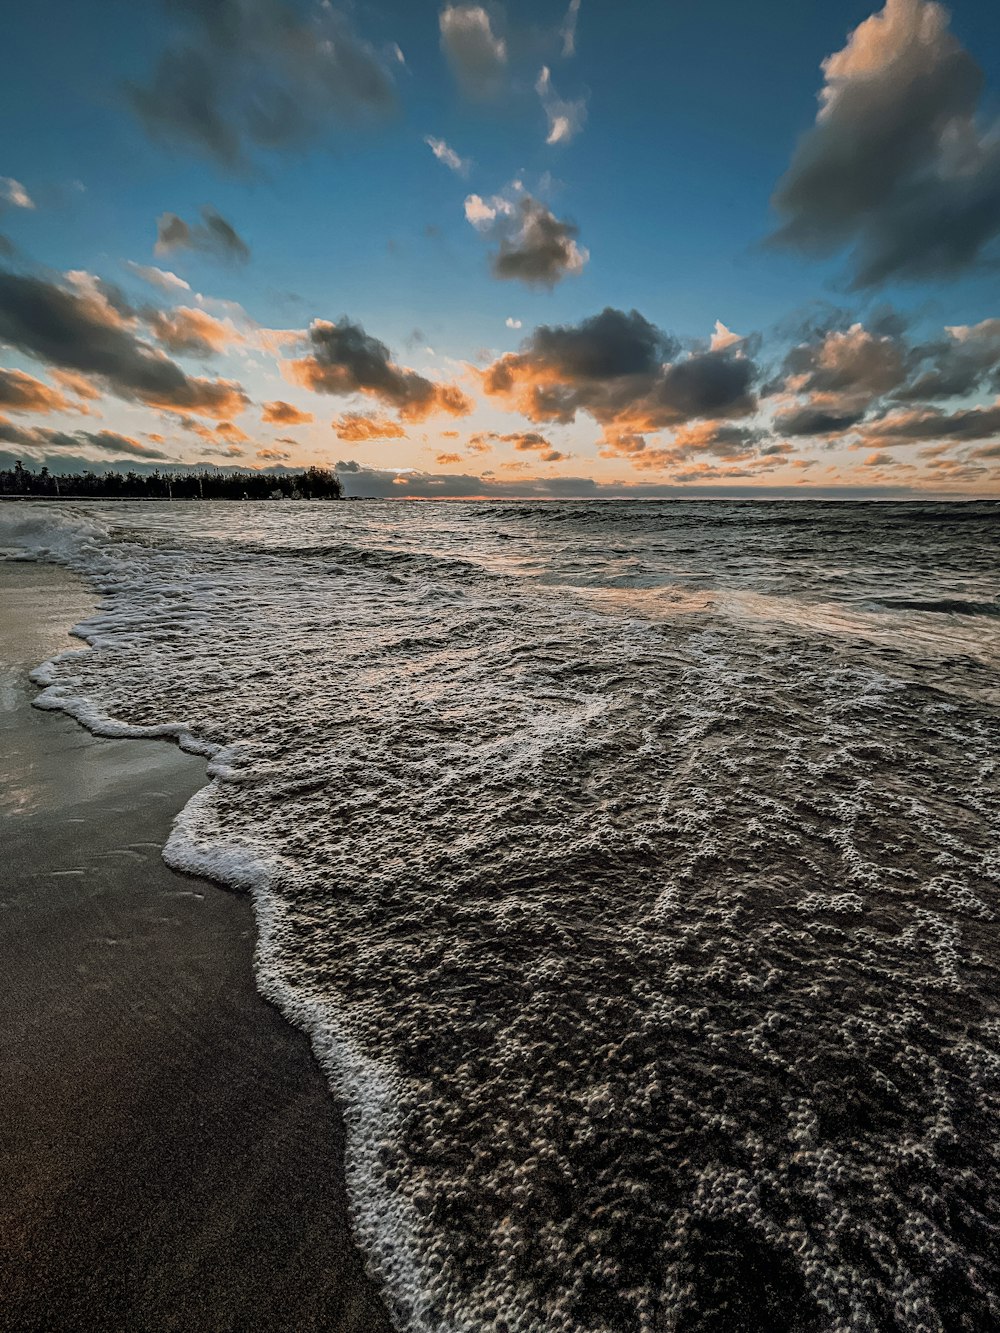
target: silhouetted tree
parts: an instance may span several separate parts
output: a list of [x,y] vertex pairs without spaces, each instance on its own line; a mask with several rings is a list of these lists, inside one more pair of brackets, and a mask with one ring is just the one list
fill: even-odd
[[205,500],[261,500],[273,498],[328,500],[344,498],[340,477],[330,469],[311,467],[300,473],[277,474],[258,472],[220,472],[205,470],[172,473],[156,471],[149,473],[107,471],[100,476],[91,471],[54,477],[45,466],[35,473],[27,469],[19,459],[12,469],[0,470],[0,495],[63,498],[85,498]]

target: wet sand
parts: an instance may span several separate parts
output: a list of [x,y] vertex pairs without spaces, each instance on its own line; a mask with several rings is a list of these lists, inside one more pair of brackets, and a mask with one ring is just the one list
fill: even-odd
[[330,1330],[387,1333],[391,1327],[351,1238],[343,1182],[344,1127],[306,1040],[257,995],[252,981],[253,921],[245,899],[167,870],[159,855],[175,813],[204,782],[204,763],[166,743],[96,739],[67,717],[31,708],[30,668],[76,643],[65,632],[94,605],[83,585],[54,566],[0,563],[0,745],[4,758],[0,809],[0,1314],[3,1330]]

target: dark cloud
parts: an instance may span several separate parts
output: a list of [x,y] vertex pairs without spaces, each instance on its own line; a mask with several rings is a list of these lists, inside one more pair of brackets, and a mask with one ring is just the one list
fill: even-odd
[[808,405],[804,405],[779,414],[774,418],[774,429],[781,434],[800,437],[804,437],[840,433],[856,425],[865,415],[865,410],[840,412]]
[[1000,435],[1000,403],[987,407],[971,408],[949,413],[934,409],[920,409],[898,412],[884,418],[866,428],[863,438],[864,446],[886,446],[918,442],[955,441],[976,441]]
[[78,431],[70,433],[40,427],[22,428],[0,417],[0,442],[16,445],[32,453],[74,450],[89,448],[101,453],[118,457],[132,457],[150,460],[165,460],[168,456],[133,439],[108,430],[96,432]]
[[72,288],[61,287],[38,278],[0,270],[0,341],[46,363],[96,379],[107,390],[122,398],[173,411],[189,411],[222,418],[241,412],[249,402],[239,383],[189,377],[176,363],[137,336],[131,320],[106,297],[107,288],[93,282]]
[[919,279],[954,274],[976,262],[1000,232],[1000,135],[976,122],[984,76],[948,29],[948,11],[930,0],[887,0],[884,10],[866,20],[850,36],[847,46],[824,62],[825,81],[815,126],[803,136],[773,199],[785,221],[773,240],[819,256],[851,247],[854,286],[868,287],[890,279]]
[[203,223],[190,225],[174,213],[164,213],[157,219],[157,239],[153,251],[159,256],[164,256],[181,249],[195,250],[227,261],[246,262],[250,256],[250,249],[231,224],[212,208],[206,207],[201,210]]
[[588,413],[603,427],[608,438],[674,427],[698,418],[719,419],[747,416],[758,404],[752,388],[758,372],[752,359],[741,351],[741,344],[681,355],[679,341],[657,328],[636,311],[626,312],[608,308],[574,326],[539,326],[518,352],[502,356],[481,374],[485,393],[503,399],[533,421],[573,422],[578,412]]
[[496,98],[504,88],[508,61],[507,45],[504,37],[494,32],[490,15],[482,5],[447,5],[439,14],[442,50],[463,93],[472,100],[484,101]]
[[916,347],[911,354],[912,378],[893,395],[899,401],[937,400],[969,395],[985,387],[1000,393],[1000,319],[990,319],[973,326],[964,326],[948,329],[948,338]]
[[[455,474],[436,474],[416,471],[403,473],[367,468],[352,459],[336,463],[336,470],[344,482],[347,495],[389,499],[424,498],[489,498],[502,499],[603,498],[712,497],[802,498],[802,487],[796,485],[778,486],[755,483],[751,486],[738,484],[740,478],[754,479],[756,474],[742,471],[738,477],[705,479],[703,473],[693,473],[691,484],[602,482],[586,477],[546,477],[516,476],[508,480],[489,475]],[[923,495],[927,493],[905,485],[890,487],[875,484],[868,486],[834,485],[811,485],[808,492],[812,498],[884,498],[891,495]]]
[[245,167],[253,150],[282,150],[306,142],[332,124],[353,124],[384,116],[396,104],[391,76],[372,47],[355,33],[345,16],[326,3],[311,8],[308,14],[285,0],[166,0],[167,11],[179,21],[180,29],[159,60],[148,84],[130,84],[126,94],[150,136],[203,152],[233,170]]
[[320,320],[313,323],[308,334],[310,349],[308,356],[290,362],[290,373],[297,382],[316,392],[338,395],[366,394],[395,409],[404,421],[419,421],[436,412],[460,417],[471,411],[472,403],[457,386],[437,383],[393,362],[385,344],[370,335],[358,324],[344,318],[336,324]]
[[544,205],[529,195],[522,195],[512,205],[500,198],[484,207],[476,222],[467,200],[466,213],[479,229],[499,244],[491,259],[491,271],[497,279],[521,281],[528,285],[552,287],[568,275],[580,273],[589,259],[589,252],[576,244],[578,229],[572,222],[559,219]]

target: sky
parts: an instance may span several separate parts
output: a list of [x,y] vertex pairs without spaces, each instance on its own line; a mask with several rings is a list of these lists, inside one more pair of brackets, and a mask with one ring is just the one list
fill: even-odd
[[4,70],[0,104],[0,467],[17,460],[58,471],[150,466],[339,467],[350,494],[420,497],[623,495],[1000,496],[1000,7],[991,0],[802,3],[798,1],[511,0],[508,4],[336,3],[332,0],[37,0],[0,17]]

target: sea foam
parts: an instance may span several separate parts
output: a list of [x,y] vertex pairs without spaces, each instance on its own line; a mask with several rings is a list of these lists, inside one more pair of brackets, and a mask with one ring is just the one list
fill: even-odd
[[[102,605],[79,630],[91,646],[42,668],[39,699],[110,735],[165,735],[207,756],[209,783],[180,812],[164,853],[170,865],[247,891],[256,910],[258,987],[308,1034],[348,1120],[348,1182],[358,1237],[401,1329],[586,1333],[706,1329],[938,1330],[997,1326],[1000,979],[996,662],[988,636],[967,656],[947,621],[870,610],[885,568],[907,570],[902,598],[990,603],[995,594],[995,513],[949,522],[947,510],[888,506],[877,545],[861,506],[299,506],[296,535],[266,506],[92,506],[0,517],[1,545],[65,563],[91,579]],[[789,535],[826,553],[807,584]],[[926,586],[913,587],[913,553],[931,545]]]

